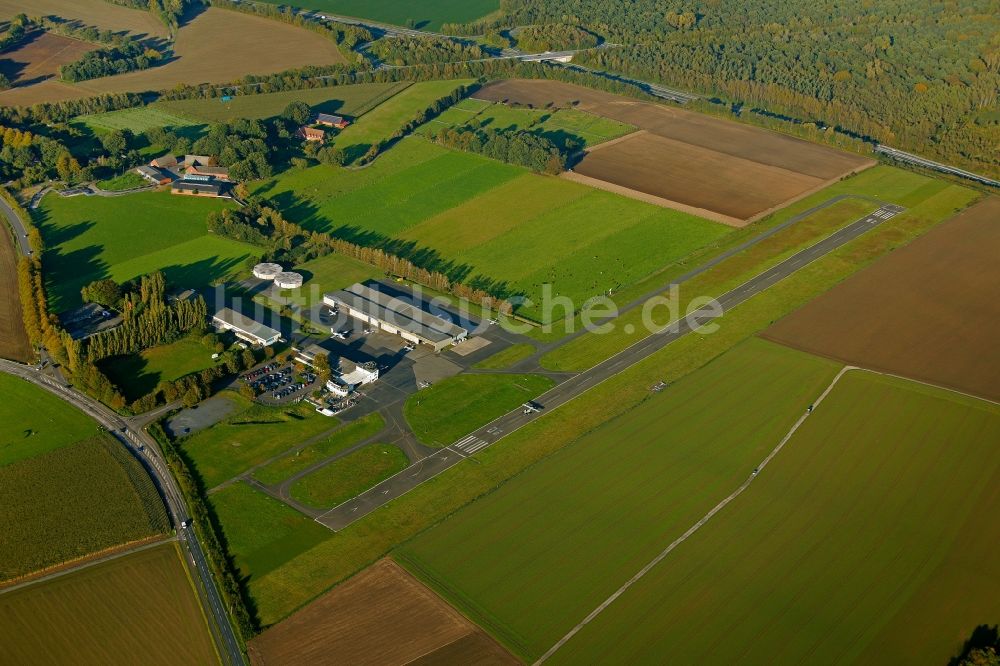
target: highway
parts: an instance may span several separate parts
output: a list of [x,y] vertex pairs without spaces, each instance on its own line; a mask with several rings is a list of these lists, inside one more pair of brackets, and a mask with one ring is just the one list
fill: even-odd
[[994,187],[1000,188],[1000,181],[958,168],[924,158],[914,154],[880,144],[876,144],[874,151],[900,161],[944,173],[961,177]]
[[454,443],[432,454],[354,498],[317,517],[317,521],[333,530],[341,529],[465,459],[487,448],[514,431],[631,367],[663,348],[793,274],[807,265],[891,219],[905,209],[885,203],[880,208],[788,258],[719,297],[712,303],[664,327],[593,367],[562,382],[534,400],[542,409],[527,413],[521,408],[511,411]]
[[4,199],[0,198],[0,211],[7,219],[17,240],[18,246],[22,254],[27,256],[31,254],[31,250],[26,236],[27,230],[19,216],[14,211]]

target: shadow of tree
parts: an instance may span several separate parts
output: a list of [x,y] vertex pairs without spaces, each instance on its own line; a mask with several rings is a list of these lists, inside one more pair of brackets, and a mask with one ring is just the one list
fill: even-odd
[[948,666],[959,666],[965,662],[970,656],[973,651],[989,648],[993,648],[995,651],[1000,652],[1000,627],[996,625],[991,626],[983,624],[976,627],[964,644],[960,653],[948,661]]

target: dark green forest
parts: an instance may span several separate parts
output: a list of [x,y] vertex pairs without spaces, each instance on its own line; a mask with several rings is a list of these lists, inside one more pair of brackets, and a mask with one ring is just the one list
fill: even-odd
[[851,133],[993,175],[1000,174],[1000,3],[995,0],[693,0],[502,0],[502,17],[474,26],[445,26],[458,32],[475,32],[513,26],[567,23],[580,25],[621,46],[578,55],[575,62],[714,96],[740,109],[758,108],[802,120],[837,126]]

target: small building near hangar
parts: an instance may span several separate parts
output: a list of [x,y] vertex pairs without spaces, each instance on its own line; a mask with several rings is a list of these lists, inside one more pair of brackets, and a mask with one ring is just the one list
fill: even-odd
[[163,185],[172,182],[174,179],[172,175],[165,171],[153,166],[141,165],[134,170],[145,179],[151,183],[158,185]]
[[347,120],[340,116],[322,113],[318,113],[315,120],[316,124],[324,125],[334,127],[338,129],[345,129],[349,124]]
[[431,346],[436,352],[465,339],[468,334],[467,330],[414,304],[360,283],[356,283],[349,288],[324,295],[324,304],[332,308],[342,310],[354,318],[376,326],[387,332],[398,335],[409,342]]
[[363,385],[375,382],[379,377],[379,369],[377,363],[373,361],[359,363],[343,357],[332,354],[318,344],[313,344],[297,353],[295,361],[314,368],[314,361],[317,355],[327,353],[332,376],[326,385],[327,390],[339,396],[343,397]]
[[213,323],[218,330],[225,331],[233,331],[237,337],[254,345],[269,346],[279,341],[281,336],[280,332],[255,320],[229,308],[222,308],[213,317]]

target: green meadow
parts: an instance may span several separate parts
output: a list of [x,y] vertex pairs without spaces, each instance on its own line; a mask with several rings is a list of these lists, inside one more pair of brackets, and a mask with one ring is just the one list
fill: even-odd
[[[499,9],[499,0],[428,0],[418,3],[409,2],[404,0],[298,0],[297,6],[329,13],[361,18],[375,21],[433,31],[440,29],[443,23],[463,23],[473,21]],[[264,0],[271,4],[285,4],[274,0]]]
[[405,139],[363,169],[342,169],[323,165],[286,172],[258,187],[258,193],[275,201],[287,217],[306,226],[362,243],[382,246],[456,278],[476,278],[532,300],[517,310],[523,315],[542,320],[545,315],[539,305],[544,284],[552,284],[552,294],[570,297],[578,308],[586,299],[631,284],[733,231],[720,224],[553,177],[543,176],[472,154],[446,149],[417,137]]
[[290,488],[291,497],[305,506],[317,509],[329,509],[342,503],[406,468],[411,462],[399,446],[383,444],[370,444],[330,463],[298,479]]
[[995,521],[1000,502],[1000,407],[927,386],[854,370],[847,374],[743,495],[653,569],[557,652],[551,663],[606,662],[626,653],[633,662],[710,663],[948,663],[977,626],[990,623],[1000,612],[1000,559],[995,552],[999,533]]
[[[4,373],[0,375],[0,392],[5,398],[0,404],[0,466],[6,465],[66,446],[96,433],[97,425],[91,419],[56,396],[24,380]],[[25,409],[29,404],[32,409]]]
[[83,115],[75,117],[72,122],[86,127],[98,135],[114,130],[128,130],[134,133],[140,133],[155,127],[160,127],[176,129],[199,125],[199,121],[190,117],[183,113],[176,113],[171,110],[160,105],[131,108],[94,114]]
[[395,555],[403,564],[522,657],[532,661],[745,478],[837,374],[838,364],[752,338],[717,360],[527,470],[492,493],[472,503],[402,547]]
[[109,278],[122,282],[156,270],[162,270],[170,283],[180,288],[203,288],[241,271],[247,258],[260,253],[258,249],[246,244],[209,234],[204,221],[208,212],[234,205],[225,200],[185,197],[162,192],[145,192],[115,197],[87,196],[63,197],[49,193],[32,215],[42,234],[47,249],[43,257],[51,308],[57,313],[80,305],[80,289],[93,280]]
[[186,337],[172,343],[149,348],[135,354],[113,357],[100,361],[101,369],[122,391],[127,400],[134,400],[152,392],[160,381],[173,381],[183,376],[212,366],[216,362],[211,359],[214,350],[204,346],[196,337]]

